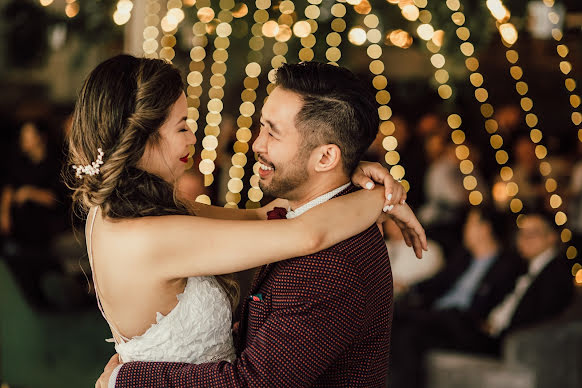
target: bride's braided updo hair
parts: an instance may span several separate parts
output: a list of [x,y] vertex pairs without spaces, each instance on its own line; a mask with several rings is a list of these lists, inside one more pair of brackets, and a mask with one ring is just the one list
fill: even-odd
[[[99,206],[104,217],[115,218],[130,218],[167,215],[189,215],[187,207],[176,198],[174,186],[155,175],[137,167],[148,142],[156,146],[160,139],[159,129],[165,122],[173,106],[184,90],[184,84],[179,70],[163,60],[140,58],[127,55],[120,55],[109,59],[97,66],[84,82],[75,107],[72,126],[68,139],[69,152],[68,163],[64,169],[65,180],[72,192],[74,212],[85,216],[92,207]],[[235,306],[238,296],[238,286],[231,275],[216,276]],[[89,165],[99,159],[99,148],[103,153],[103,164],[99,166],[99,174],[83,174],[79,179],[71,166]]]

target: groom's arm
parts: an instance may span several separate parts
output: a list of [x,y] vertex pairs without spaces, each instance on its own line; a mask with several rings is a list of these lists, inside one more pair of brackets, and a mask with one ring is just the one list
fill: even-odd
[[223,362],[196,365],[172,363],[149,363],[137,362],[125,364],[120,370],[116,382],[116,387],[247,387],[297,387],[310,386],[350,345],[360,332],[365,303],[363,283],[351,264],[341,257],[326,253],[326,258],[314,255],[282,263],[283,269],[278,275],[272,297],[273,311],[265,323],[248,342],[252,342],[233,363]]

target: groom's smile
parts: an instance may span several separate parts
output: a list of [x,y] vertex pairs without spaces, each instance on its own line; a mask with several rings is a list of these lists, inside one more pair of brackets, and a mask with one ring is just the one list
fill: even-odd
[[302,136],[296,126],[296,118],[303,105],[302,97],[294,92],[278,87],[271,93],[262,110],[260,122],[260,131],[252,147],[257,156],[259,163],[260,188],[268,195],[275,197],[285,198],[289,199],[289,196],[307,181],[307,167],[309,156],[301,149],[302,141]]

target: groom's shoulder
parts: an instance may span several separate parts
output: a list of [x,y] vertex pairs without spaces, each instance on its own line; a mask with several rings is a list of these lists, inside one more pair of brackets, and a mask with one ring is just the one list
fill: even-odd
[[362,272],[362,267],[368,267],[371,265],[383,266],[388,265],[388,255],[384,241],[380,232],[377,226],[373,225],[364,231],[341,242],[326,249],[307,255],[294,258],[277,263],[281,270],[290,270],[294,268],[300,268],[303,274],[314,273],[328,273],[332,274],[345,273],[358,273]]

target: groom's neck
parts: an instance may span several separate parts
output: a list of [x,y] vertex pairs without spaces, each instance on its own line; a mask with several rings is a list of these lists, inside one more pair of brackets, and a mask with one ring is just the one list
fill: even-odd
[[305,184],[305,188],[297,198],[288,198],[289,205],[291,210],[294,210],[325,194],[330,192],[348,183],[350,179],[346,176],[338,176],[331,178],[324,178],[312,181]]

